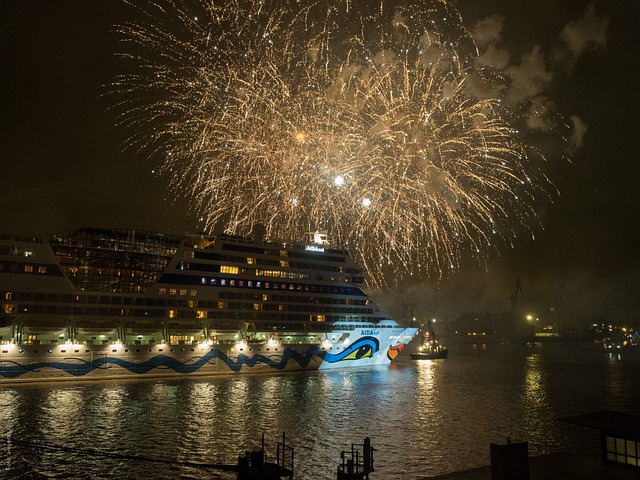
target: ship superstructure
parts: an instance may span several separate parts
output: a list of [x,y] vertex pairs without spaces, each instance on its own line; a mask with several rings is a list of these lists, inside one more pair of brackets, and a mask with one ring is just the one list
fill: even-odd
[[173,235],[138,230],[85,228],[40,239],[0,236],[0,381],[77,378],[101,378],[115,376],[239,373],[330,368],[389,363],[416,334],[416,329],[401,327],[373,303],[363,290],[364,274],[345,251],[328,247],[325,234],[315,233],[305,242],[264,242],[259,238],[201,235]]

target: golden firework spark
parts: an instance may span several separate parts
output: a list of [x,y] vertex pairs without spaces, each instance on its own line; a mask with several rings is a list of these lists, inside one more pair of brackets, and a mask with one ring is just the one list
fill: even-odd
[[477,51],[457,12],[446,1],[414,1],[395,8],[385,2],[351,2],[324,0],[301,5],[285,1],[165,1],[148,3],[142,10],[145,19],[119,28],[130,46],[127,54],[138,68],[114,81],[114,90],[121,98],[121,122],[133,132],[129,142],[162,157],[162,170],[175,190],[188,191],[209,230],[222,222],[230,234],[248,235],[254,224],[264,224],[269,238],[285,238],[317,229],[328,229],[333,243],[350,249],[377,285],[384,283],[383,271],[394,270],[396,280],[407,275],[441,275],[456,267],[465,251],[480,257],[514,238],[515,231],[535,219],[534,200],[549,184],[539,168],[542,157],[526,145],[514,128],[514,116],[500,99],[501,78],[476,66]]

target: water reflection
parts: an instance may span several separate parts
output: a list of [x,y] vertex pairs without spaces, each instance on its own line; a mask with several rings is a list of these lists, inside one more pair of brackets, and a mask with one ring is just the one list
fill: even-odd
[[554,420],[548,416],[554,411],[549,403],[548,380],[546,376],[545,367],[541,353],[535,353],[528,356],[524,372],[524,377],[521,408],[522,414],[522,428],[519,433],[519,439],[527,439],[533,446],[533,454],[548,453],[547,447],[556,444],[557,440],[544,428]]
[[627,351],[626,354],[620,352],[616,353],[609,353],[607,356],[609,360],[606,365],[606,373],[601,390],[608,393],[608,403],[622,406],[619,408],[629,409],[633,409],[637,404],[639,398],[630,396],[630,392],[634,392],[633,385],[638,381],[638,377],[632,379],[628,374],[629,365],[640,366],[640,358],[636,357],[637,352],[631,352]]
[[525,371],[525,378],[523,392],[523,399],[526,407],[532,409],[545,407],[547,403],[547,393],[545,389],[546,385],[545,384],[544,373],[542,369],[540,354],[536,354],[527,357],[527,367]]
[[[433,413],[436,405],[434,396],[437,388],[437,383],[434,375],[434,371],[437,367],[436,362],[432,360],[419,360],[416,365],[416,386],[415,390],[416,402],[415,421],[426,426],[434,417]],[[424,441],[423,438],[418,441]]]

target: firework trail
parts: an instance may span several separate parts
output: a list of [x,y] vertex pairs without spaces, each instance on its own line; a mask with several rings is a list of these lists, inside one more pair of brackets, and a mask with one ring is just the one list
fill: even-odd
[[369,273],[373,284],[384,284],[384,272],[393,272],[395,281],[410,275],[444,275],[468,253],[482,259],[491,249],[510,243],[517,230],[535,223],[535,199],[550,187],[540,168],[545,159],[521,139],[516,129],[517,115],[499,95],[508,80],[478,64],[476,48],[457,11],[445,1],[415,1],[392,7],[384,1],[358,2],[324,0],[315,2],[263,1],[167,1],[149,2],[140,10],[141,20],[118,28],[126,42],[125,54],[137,67],[113,82],[113,92],[119,96],[120,122],[132,133],[128,143],[162,159],[162,169],[175,192],[187,192],[209,230],[222,223],[229,234],[249,235],[254,224],[264,224],[269,238],[287,238],[317,229],[327,230],[334,245],[348,248]]

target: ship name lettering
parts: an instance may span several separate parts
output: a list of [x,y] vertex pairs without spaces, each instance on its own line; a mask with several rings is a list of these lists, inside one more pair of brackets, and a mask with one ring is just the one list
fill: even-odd
[[362,330],[361,332],[361,336],[374,336],[379,334],[379,330]]

